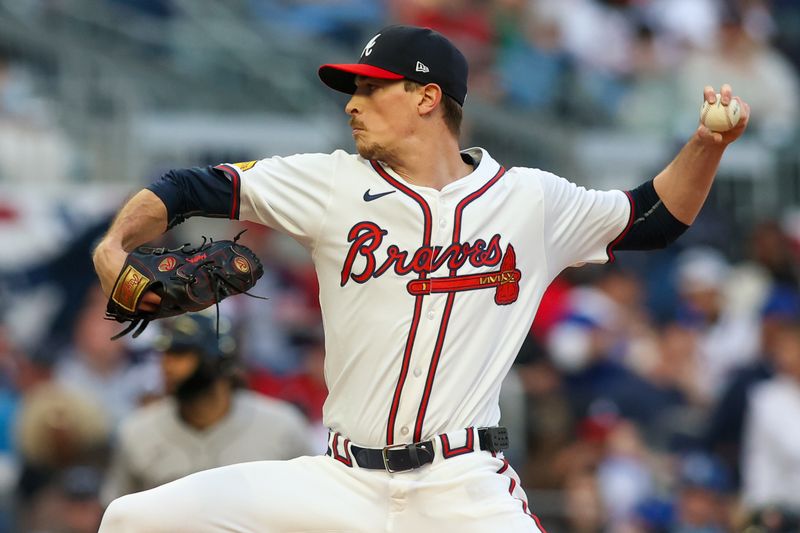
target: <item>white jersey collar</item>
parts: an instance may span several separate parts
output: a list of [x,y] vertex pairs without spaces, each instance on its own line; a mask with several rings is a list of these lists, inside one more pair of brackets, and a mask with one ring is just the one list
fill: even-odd
[[381,167],[392,177],[410,188],[419,192],[432,192],[443,195],[453,192],[459,191],[466,187],[473,189],[492,179],[497,173],[500,167],[499,163],[494,160],[485,149],[478,147],[473,147],[460,151],[470,156],[477,165],[473,172],[453,182],[448,184],[439,191],[430,187],[421,186],[410,183],[397,173],[389,166],[382,161],[378,161]]

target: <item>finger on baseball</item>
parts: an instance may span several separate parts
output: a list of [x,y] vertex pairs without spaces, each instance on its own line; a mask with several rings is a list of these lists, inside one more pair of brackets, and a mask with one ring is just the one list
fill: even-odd
[[700,124],[697,131],[698,136],[702,139],[712,139],[713,137],[713,133],[709,128],[702,124]]
[[708,85],[704,87],[704,99],[710,104],[714,104],[716,101],[716,91],[712,86]]
[[721,133],[712,131],[706,126],[701,124],[698,129],[697,133],[700,138],[706,141],[710,141],[714,143],[719,143],[723,141],[723,137]]
[[722,85],[720,92],[722,105],[727,105],[730,103],[732,96],[732,89],[731,85],[726,83]]
[[737,96],[733,98],[737,100],[739,104],[740,110],[740,123],[746,124],[749,119],[750,111],[750,106],[739,97]]

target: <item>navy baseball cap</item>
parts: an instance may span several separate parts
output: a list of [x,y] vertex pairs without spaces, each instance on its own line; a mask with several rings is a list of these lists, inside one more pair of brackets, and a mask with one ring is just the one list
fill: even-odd
[[445,36],[431,29],[404,25],[393,25],[383,29],[370,39],[364,48],[357,64],[325,64],[320,67],[318,73],[324,83],[335,90],[352,95],[356,90],[355,77],[360,76],[392,80],[408,79],[423,84],[434,83],[440,86],[443,92],[463,106],[467,92],[468,65],[464,56]]
[[203,356],[213,360],[230,356],[235,350],[236,344],[231,332],[230,324],[224,318],[220,320],[218,333],[215,319],[204,313],[189,313],[165,320],[161,324],[161,333],[155,340],[154,346],[157,350],[174,352],[197,351]]

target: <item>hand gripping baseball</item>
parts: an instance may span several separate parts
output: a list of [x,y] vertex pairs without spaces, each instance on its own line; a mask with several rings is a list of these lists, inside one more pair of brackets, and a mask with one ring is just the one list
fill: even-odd
[[[715,88],[709,86],[704,87],[704,101],[701,111],[701,118],[698,133],[701,139],[710,141],[716,144],[730,144],[741,136],[749,122],[750,106],[738,96],[734,96],[730,84],[724,84],[720,90],[718,103]],[[715,123],[723,123],[722,118],[730,120],[734,118],[738,115],[738,122],[732,122],[722,127],[715,126]],[[737,106],[738,110],[734,114],[732,106]]]
[[[199,311],[218,303],[226,297],[241,293],[260,298],[247,292],[263,274],[263,268],[259,259],[248,247],[237,243],[241,232],[232,240],[214,241],[203,238],[203,243],[198,248],[190,248],[188,244],[175,249],[140,247],[128,255],[111,293],[106,312],[106,318],[131,323],[113,339],[119,338],[134,330],[133,337],[137,337],[152,320],[174,316],[187,312]],[[149,290],[160,296],[160,303],[156,308],[140,305]]]

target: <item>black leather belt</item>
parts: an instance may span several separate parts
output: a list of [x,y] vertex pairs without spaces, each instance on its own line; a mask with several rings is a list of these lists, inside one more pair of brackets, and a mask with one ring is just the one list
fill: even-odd
[[[361,468],[386,470],[390,472],[400,472],[412,470],[433,462],[435,455],[433,439],[416,443],[392,445],[380,449],[370,448],[364,448],[354,445],[350,446],[355,461]],[[508,448],[508,439],[507,428],[500,426],[488,428],[481,428],[477,429],[480,449],[488,451],[498,452]]]

